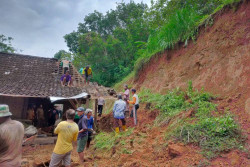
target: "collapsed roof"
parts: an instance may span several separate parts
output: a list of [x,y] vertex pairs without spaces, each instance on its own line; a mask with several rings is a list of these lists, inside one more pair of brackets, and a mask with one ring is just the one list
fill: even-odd
[[51,97],[63,97],[65,98],[80,95],[78,94],[86,93],[92,97],[90,98],[97,98],[98,95],[108,98],[112,97],[116,93],[111,89],[107,88],[103,86],[100,86],[96,83],[91,83],[87,86],[84,85],[84,81],[82,77],[73,65],[70,66],[70,73],[73,79],[73,87],[65,87],[61,86],[60,79],[62,72],[62,67],[58,65],[61,63],[56,59],[17,54],[3,53],[0,52],[0,95],[4,96],[27,97],[40,97],[44,98]]

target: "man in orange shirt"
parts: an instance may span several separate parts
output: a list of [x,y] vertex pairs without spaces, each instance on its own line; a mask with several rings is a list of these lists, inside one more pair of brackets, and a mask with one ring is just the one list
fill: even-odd
[[126,101],[130,104],[133,104],[133,108],[131,112],[130,117],[134,117],[134,123],[136,126],[137,122],[137,111],[139,108],[139,99],[137,94],[136,93],[136,89],[132,89],[131,92],[132,90],[133,100],[134,101],[128,101],[130,100]]

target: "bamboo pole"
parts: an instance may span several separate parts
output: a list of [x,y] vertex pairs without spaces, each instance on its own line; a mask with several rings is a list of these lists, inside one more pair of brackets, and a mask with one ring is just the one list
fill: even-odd
[[97,108],[98,103],[98,99],[95,99],[95,106],[94,111],[95,109],[94,114],[94,125],[96,131],[97,128],[97,114],[98,106]]

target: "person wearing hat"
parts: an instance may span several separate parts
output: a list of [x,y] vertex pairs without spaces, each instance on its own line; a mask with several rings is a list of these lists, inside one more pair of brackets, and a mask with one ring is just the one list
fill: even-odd
[[84,117],[84,114],[85,110],[81,107],[80,106],[77,110],[77,112],[80,118],[79,123],[78,121],[79,132],[77,140],[77,151],[79,156],[80,162],[82,165],[84,162],[84,151],[88,138],[88,132],[87,123],[87,119],[88,118]]
[[17,167],[21,166],[22,148],[23,141],[24,135],[24,128],[23,124],[10,118],[12,114],[9,110],[9,106],[4,104],[0,104],[0,155],[0,166],[3,167]]
[[85,116],[87,119],[88,136],[87,145],[86,144],[87,149],[89,148],[91,140],[92,140],[93,131],[94,123],[94,119],[92,115],[92,111],[93,112],[91,109],[87,109],[85,112]]
[[78,112],[81,112],[82,110],[83,114],[86,110],[86,109],[82,107],[79,107],[75,110],[77,111],[75,116],[74,121],[75,123],[76,121],[77,125],[80,119],[80,115],[79,117]]
[[115,103],[113,109],[113,114],[115,121],[114,120],[115,124],[115,131],[117,136],[119,133],[119,121],[120,119],[122,123],[122,127],[123,131],[127,131],[125,117],[124,113],[126,108],[126,104],[122,99],[122,95],[118,95],[118,99]]

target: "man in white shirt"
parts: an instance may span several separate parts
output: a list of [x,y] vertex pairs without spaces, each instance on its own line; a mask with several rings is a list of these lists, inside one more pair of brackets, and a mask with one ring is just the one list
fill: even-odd
[[66,71],[70,70],[69,69],[69,63],[70,63],[67,59],[63,59],[62,62],[63,72],[65,75]]

